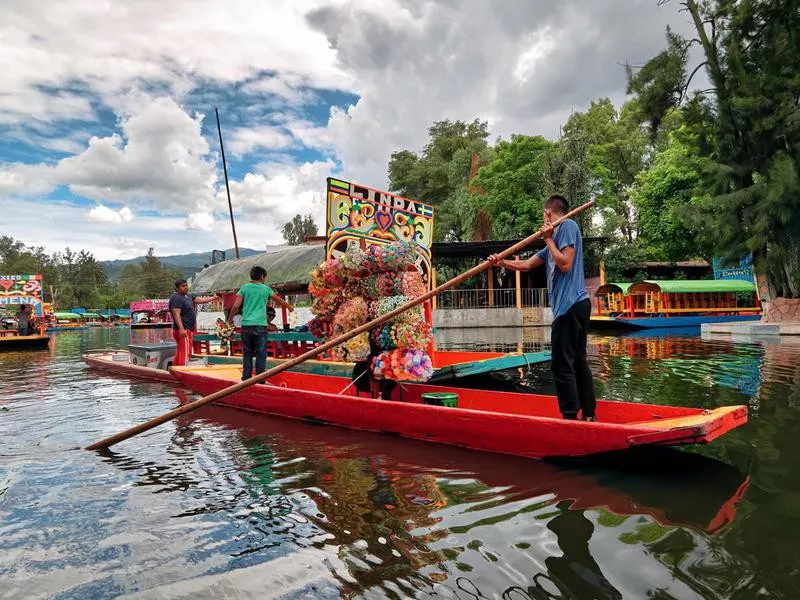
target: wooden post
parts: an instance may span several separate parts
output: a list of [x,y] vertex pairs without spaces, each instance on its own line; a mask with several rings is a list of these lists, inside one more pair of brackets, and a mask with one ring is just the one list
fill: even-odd
[[493,266],[489,266],[487,271],[488,293],[488,303],[489,307],[494,307],[494,270]]
[[[515,271],[515,276],[516,298],[516,305],[517,309],[522,309],[522,300],[521,277],[521,271]],[[515,260],[519,260],[519,255],[515,256]]]
[[[430,285],[431,289],[435,289],[437,286],[436,270],[434,266],[431,269],[431,280]],[[437,307],[437,297],[433,295],[432,299],[432,308],[435,310]]]
[[604,261],[602,259],[600,262],[600,285],[604,285],[606,282],[606,277]]

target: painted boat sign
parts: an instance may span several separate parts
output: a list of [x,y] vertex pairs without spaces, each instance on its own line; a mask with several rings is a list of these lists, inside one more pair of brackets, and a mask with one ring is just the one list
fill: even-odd
[[428,204],[336,178],[327,178],[326,253],[328,258],[339,255],[346,250],[348,243],[385,244],[402,241],[414,244],[418,250],[419,266],[426,281],[430,286],[431,258],[431,249],[434,221],[434,207]]
[[42,294],[43,290],[42,275],[36,274],[34,275],[0,275],[0,306],[29,304],[33,306],[36,316],[42,317]]

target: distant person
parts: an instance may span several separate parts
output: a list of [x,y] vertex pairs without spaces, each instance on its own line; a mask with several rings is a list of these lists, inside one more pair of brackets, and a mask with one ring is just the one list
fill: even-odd
[[292,312],[294,307],[277,294],[265,283],[267,272],[262,266],[254,266],[250,272],[250,282],[242,286],[237,293],[237,297],[229,313],[229,323],[235,317],[241,308],[242,319],[241,324],[241,338],[243,345],[243,363],[242,380],[246,380],[252,377],[253,371],[253,360],[255,356],[255,371],[256,375],[263,373],[266,367],[266,349],[268,326],[266,307],[270,300]]
[[32,335],[33,331],[32,330],[32,307],[27,304],[21,304],[17,317],[17,332],[19,336],[27,336]]
[[543,226],[540,230],[546,246],[528,260],[504,260],[494,255],[489,258],[496,265],[518,271],[527,271],[544,264],[547,268],[547,286],[554,319],[551,330],[552,357],[551,362],[560,411],[565,419],[577,419],[579,410],[584,421],[596,421],[596,402],[591,371],[586,358],[587,334],[591,310],[591,304],[585,284],[582,239],[579,227],[572,219],[566,219],[554,228],[552,223],[569,212],[568,202],[562,195],[552,195],[544,204]]
[[177,279],[175,283],[175,292],[169,300],[169,309],[173,320],[172,331],[177,346],[172,366],[185,366],[192,354],[193,335],[196,329],[196,313],[195,306],[213,301],[218,296],[194,297],[188,293],[188,282],[184,279]]
[[274,322],[276,318],[276,310],[273,306],[268,306],[267,310],[268,332],[278,332],[279,330],[277,326]]

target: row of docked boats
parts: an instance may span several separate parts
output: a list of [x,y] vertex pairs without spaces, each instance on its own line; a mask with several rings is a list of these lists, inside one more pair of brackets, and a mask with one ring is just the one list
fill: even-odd
[[[307,360],[277,374],[262,384],[252,385],[217,401],[238,409],[361,430],[388,433],[413,439],[465,447],[477,450],[535,458],[593,455],[647,446],[673,446],[708,443],[747,421],[747,408],[743,406],[722,407],[711,410],[602,400],[598,402],[598,422],[573,421],[560,418],[557,399],[549,395],[475,389],[457,386],[458,380],[466,372],[491,372],[499,357],[469,357],[469,353],[451,353],[460,357],[444,355],[432,380],[426,384],[400,382],[387,397],[381,398],[375,386],[369,392],[361,391],[352,379],[352,364],[327,361]],[[154,348],[151,354],[118,350],[102,350],[85,354],[83,359],[91,368],[123,375],[182,385],[198,394],[208,395],[240,382],[242,376],[241,357],[197,354],[189,366],[171,367],[167,358],[172,349],[166,343],[160,355]],[[291,357],[270,357],[267,368],[282,364]],[[537,362],[545,362],[548,357],[539,355]]]
[[603,329],[607,328],[638,329],[698,327],[706,323],[722,323],[760,320],[762,309],[755,283],[749,281],[733,280],[648,280],[632,283],[606,283],[600,286],[595,293],[595,304],[591,323],[594,328]]

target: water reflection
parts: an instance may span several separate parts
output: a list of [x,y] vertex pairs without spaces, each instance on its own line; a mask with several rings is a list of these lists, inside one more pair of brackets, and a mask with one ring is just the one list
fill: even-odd
[[[544,462],[505,457],[257,415],[222,407],[208,407],[99,455],[81,450],[81,445],[167,410],[193,397],[179,388],[89,372],[78,358],[83,349],[127,345],[127,329],[60,333],[50,353],[0,356],[0,596],[12,598],[228,598],[300,597],[431,598],[713,598],[800,597],[795,545],[800,529],[800,460],[793,441],[800,424],[800,346],[676,336],[636,339],[592,336],[591,366],[605,397],[701,406],[749,403],[751,422],[711,445],[688,452],[667,449],[592,460]],[[505,374],[515,386],[535,381],[550,386],[548,368]],[[162,331],[135,332],[152,342]],[[473,385],[495,385],[491,379]]]

